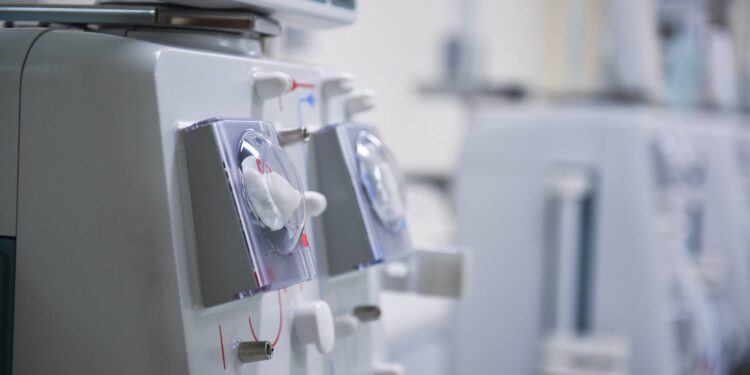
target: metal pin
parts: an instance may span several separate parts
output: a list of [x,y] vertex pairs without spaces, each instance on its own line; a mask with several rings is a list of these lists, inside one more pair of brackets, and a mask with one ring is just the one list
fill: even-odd
[[310,134],[306,127],[301,127],[303,128],[283,129],[277,131],[277,137],[280,145],[285,146],[289,144],[301,142],[306,141]]

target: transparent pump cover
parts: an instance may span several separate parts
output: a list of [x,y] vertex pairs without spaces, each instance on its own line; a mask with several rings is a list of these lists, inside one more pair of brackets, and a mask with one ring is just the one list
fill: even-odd
[[359,177],[371,206],[377,217],[385,227],[392,231],[397,232],[405,228],[406,204],[403,177],[390,153],[376,136],[366,131],[362,131],[357,135],[356,151]]
[[293,251],[299,242],[304,226],[306,214],[303,199],[303,189],[301,180],[293,164],[283,149],[273,143],[265,136],[253,130],[248,130],[243,136],[239,144],[240,178],[245,198],[252,210],[257,225],[261,227],[264,235],[275,250],[285,253]]
[[184,137],[187,173],[189,183],[201,287],[204,303],[210,306],[263,292],[287,287],[311,279],[316,273],[312,255],[304,238],[305,210],[303,185],[294,164],[279,145],[273,124],[247,119],[231,119],[216,117],[194,124],[184,130]]

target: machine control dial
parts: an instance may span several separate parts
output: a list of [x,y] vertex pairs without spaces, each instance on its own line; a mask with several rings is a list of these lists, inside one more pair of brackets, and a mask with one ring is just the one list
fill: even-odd
[[335,336],[334,319],[329,305],[323,301],[313,301],[311,302],[305,302],[298,306],[294,315],[293,330],[297,340],[302,346],[314,344],[317,350],[322,354],[327,354],[331,352],[334,346]]
[[375,94],[373,90],[356,90],[348,95],[344,100],[344,109],[346,120],[347,122],[351,121],[354,115],[373,109],[375,106],[374,98]]

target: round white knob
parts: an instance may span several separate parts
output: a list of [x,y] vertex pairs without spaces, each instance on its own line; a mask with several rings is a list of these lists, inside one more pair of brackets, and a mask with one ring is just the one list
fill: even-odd
[[295,311],[293,325],[293,331],[300,344],[305,345],[314,344],[319,352],[322,354],[330,353],[334,346],[335,336],[334,319],[329,306],[325,301],[314,301],[301,303]]
[[374,98],[375,94],[373,90],[358,90],[353,92],[347,96],[344,102],[344,108],[347,121],[351,121],[352,117],[356,114],[370,110],[375,106]]
[[293,78],[288,74],[281,72],[259,72],[254,74],[254,79],[255,91],[259,99],[263,101],[280,96],[290,91],[293,83]]
[[373,374],[376,375],[405,375],[405,370],[402,365],[393,364],[375,364]]
[[348,73],[339,73],[337,74],[331,74],[324,77],[321,81],[321,93],[324,98],[329,98],[327,97],[342,95],[352,91],[353,87],[353,76]]
[[359,319],[352,315],[343,315],[335,318],[335,331],[336,337],[344,337],[349,336],[353,334],[359,330],[361,323]]
[[314,217],[318,216],[324,212],[327,206],[327,201],[326,197],[322,194],[318,192],[314,191],[304,191],[304,201],[306,206],[306,210],[309,217]]
[[322,124],[326,125],[332,123],[336,122],[332,116],[333,113],[337,113],[337,111],[332,111],[331,101],[335,97],[349,93],[353,88],[353,78],[351,74],[345,73],[341,73],[337,74],[331,74],[327,75],[321,80],[320,87],[321,92],[320,97],[321,102],[320,104],[321,118]]

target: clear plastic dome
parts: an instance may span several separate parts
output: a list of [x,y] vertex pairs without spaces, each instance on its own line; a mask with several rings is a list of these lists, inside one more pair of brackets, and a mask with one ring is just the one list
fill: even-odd
[[389,230],[398,231],[405,227],[406,204],[403,178],[392,156],[376,136],[366,131],[362,131],[357,135],[356,149],[359,177],[373,210],[378,218]]
[[292,162],[282,148],[274,144],[264,135],[253,130],[248,130],[241,139],[239,147],[240,177],[245,197],[258,223],[263,229],[264,234],[276,251],[285,252],[292,251],[298,243],[303,230],[306,216],[303,196],[304,192],[300,178]]

